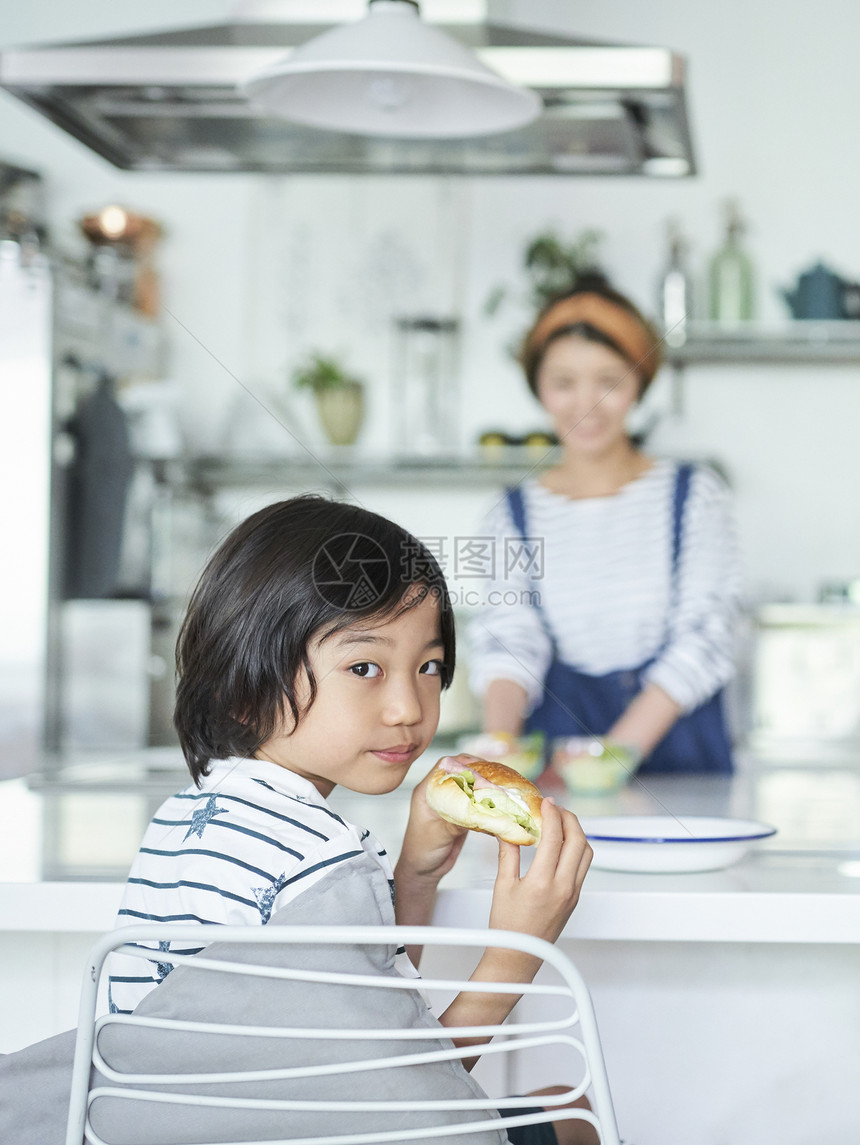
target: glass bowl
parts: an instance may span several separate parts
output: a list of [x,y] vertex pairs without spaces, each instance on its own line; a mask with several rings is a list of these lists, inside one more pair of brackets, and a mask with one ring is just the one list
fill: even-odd
[[618,790],[628,782],[635,772],[639,762],[638,754],[631,747],[614,742],[610,743],[593,737],[565,737],[553,739],[551,749],[551,767],[571,793],[582,794],[586,793],[601,794]]
[[527,779],[534,781],[545,769],[544,734],[539,732],[516,737],[508,733],[494,732],[492,733],[480,733],[464,737],[458,743],[458,750],[490,761],[501,762],[517,771]]

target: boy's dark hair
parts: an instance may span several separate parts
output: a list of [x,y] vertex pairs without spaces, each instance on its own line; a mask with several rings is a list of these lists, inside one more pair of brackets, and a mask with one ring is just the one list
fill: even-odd
[[[310,685],[309,707],[317,695],[308,655],[309,641],[321,630],[332,632],[372,618],[392,618],[430,594],[438,601],[444,657],[442,687],[449,685],[455,664],[455,636],[453,614],[445,580],[436,560],[423,544],[390,520],[361,508],[314,495],[303,495],[262,508],[234,529],[210,559],[194,591],[176,644],[177,688],[174,722],[186,761],[196,784],[208,773],[210,760],[234,756],[249,757],[278,729],[287,706],[296,722],[302,714],[296,700],[296,682],[303,671]],[[409,595],[410,585],[422,590]]]

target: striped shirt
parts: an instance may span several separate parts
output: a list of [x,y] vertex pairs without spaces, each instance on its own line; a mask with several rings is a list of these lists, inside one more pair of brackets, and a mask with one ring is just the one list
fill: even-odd
[[[381,865],[393,891],[393,876],[387,854],[370,832],[353,825],[334,812],[310,782],[269,761],[232,758],[214,762],[200,789],[193,784],[166,800],[151,821],[130,872],[116,925],[125,925],[138,921],[265,925],[274,913],[343,863],[366,852]],[[170,972],[170,964],[154,960],[150,963],[114,953],[110,963],[110,1011],[129,1012]]]
[[[552,653],[551,642],[532,597],[538,593],[541,613],[555,637],[558,658],[590,676],[637,667],[656,657],[644,677],[665,691],[687,712],[717,692],[733,675],[741,583],[739,559],[728,490],[713,470],[699,466],[694,468],[684,512],[677,604],[671,605],[671,581],[674,487],[678,464],[658,459],[649,470],[612,496],[572,500],[530,480],[523,487],[528,535],[543,545],[543,569],[530,572],[498,560],[488,605],[469,625],[471,685],[480,696],[494,678],[517,681],[527,691],[530,711],[539,700]],[[500,497],[485,519],[481,533],[494,538],[497,552],[514,551],[510,541],[518,536],[506,500]]]

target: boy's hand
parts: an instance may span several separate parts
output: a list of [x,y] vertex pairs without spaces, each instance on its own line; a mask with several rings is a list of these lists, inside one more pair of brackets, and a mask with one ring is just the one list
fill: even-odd
[[491,928],[508,929],[530,934],[553,942],[558,938],[577,904],[584,879],[592,859],[592,850],[575,815],[566,809],[557,807],[551,798],[545,798],[541,805],[542,825],[541,838],[528,871],[520,877],[520,848],[500,840],[498,873],[495,884],[489,923]]
[[[399,857],[394,871],[395,887],[395,920],[402,925],[429,925],[432,919],[437,887],[440,880],[453,866],[463,847],[468,831],[443,819],[430,809],[426,801],[425,793],[430,773],[417,785],[412,794],[409,817]],[[421,955],[420,947],[408,947],[407,951],[414,965],[418,966]],[[465,766],[477,757],[466,755],[456,757]]]
[[[462,848],[468,833],[467,829],[444,820],[427,806],[425,793],[430,772],[415,788],[411,799],[410,814],[397,868],[415,878],[425,880],[435,884],[452,868]],[[478,757],[464,754],[453,757],[465,767]]]
[[[577,903],[582,885],[592,857],[592,851],[576,818],[571,812],[556,806],[552,798],[545,798],[541,804],[542,834],[530,867],[524,876],[520,878],[520,848],[499,839],[499,866],[493,894],[489,923],[490,928],[522,932],[553,942],[558,938]],[[439,1018],[444,1026],[497,1025],[504,1021],[517,1002],[517,994],[471,993],[468,989],[459,994]],[[505,948],[491,947],[485,950],[470,980],[477,982],[527,982],[533,978],[542,964],[538,958]],[[487,1037],[455,1038],[457,1046],[472,1045],[487,1041]],[[474,1063],[475,1059],[463,1059],[468,1070]]]

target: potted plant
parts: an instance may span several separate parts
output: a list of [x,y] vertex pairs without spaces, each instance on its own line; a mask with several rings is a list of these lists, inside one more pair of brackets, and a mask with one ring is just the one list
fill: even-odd
[[364,418],[364,385],[360,379],[347,373],[336,358],[317,352],[312,352],[305,361],[293,372],[293,382],[296,387],[310,389],[313,393],[321,423],[331,443],[337,445],[350,445],[355,441]]
[[[527,281],[526,304],[535,312],[539,312],[549,301],[572,290],[578,279],[589,273],[600,273],[597,251],[602,238],[601,232],[593,229],[585,229],[571,241],[564,240],[554,229],[548,229],[537,234],[528,241],[523,251],[523,266]],[[494,288],[484,305],[487,316],[494,315],[508,296],[508,286],[501,285]]]

